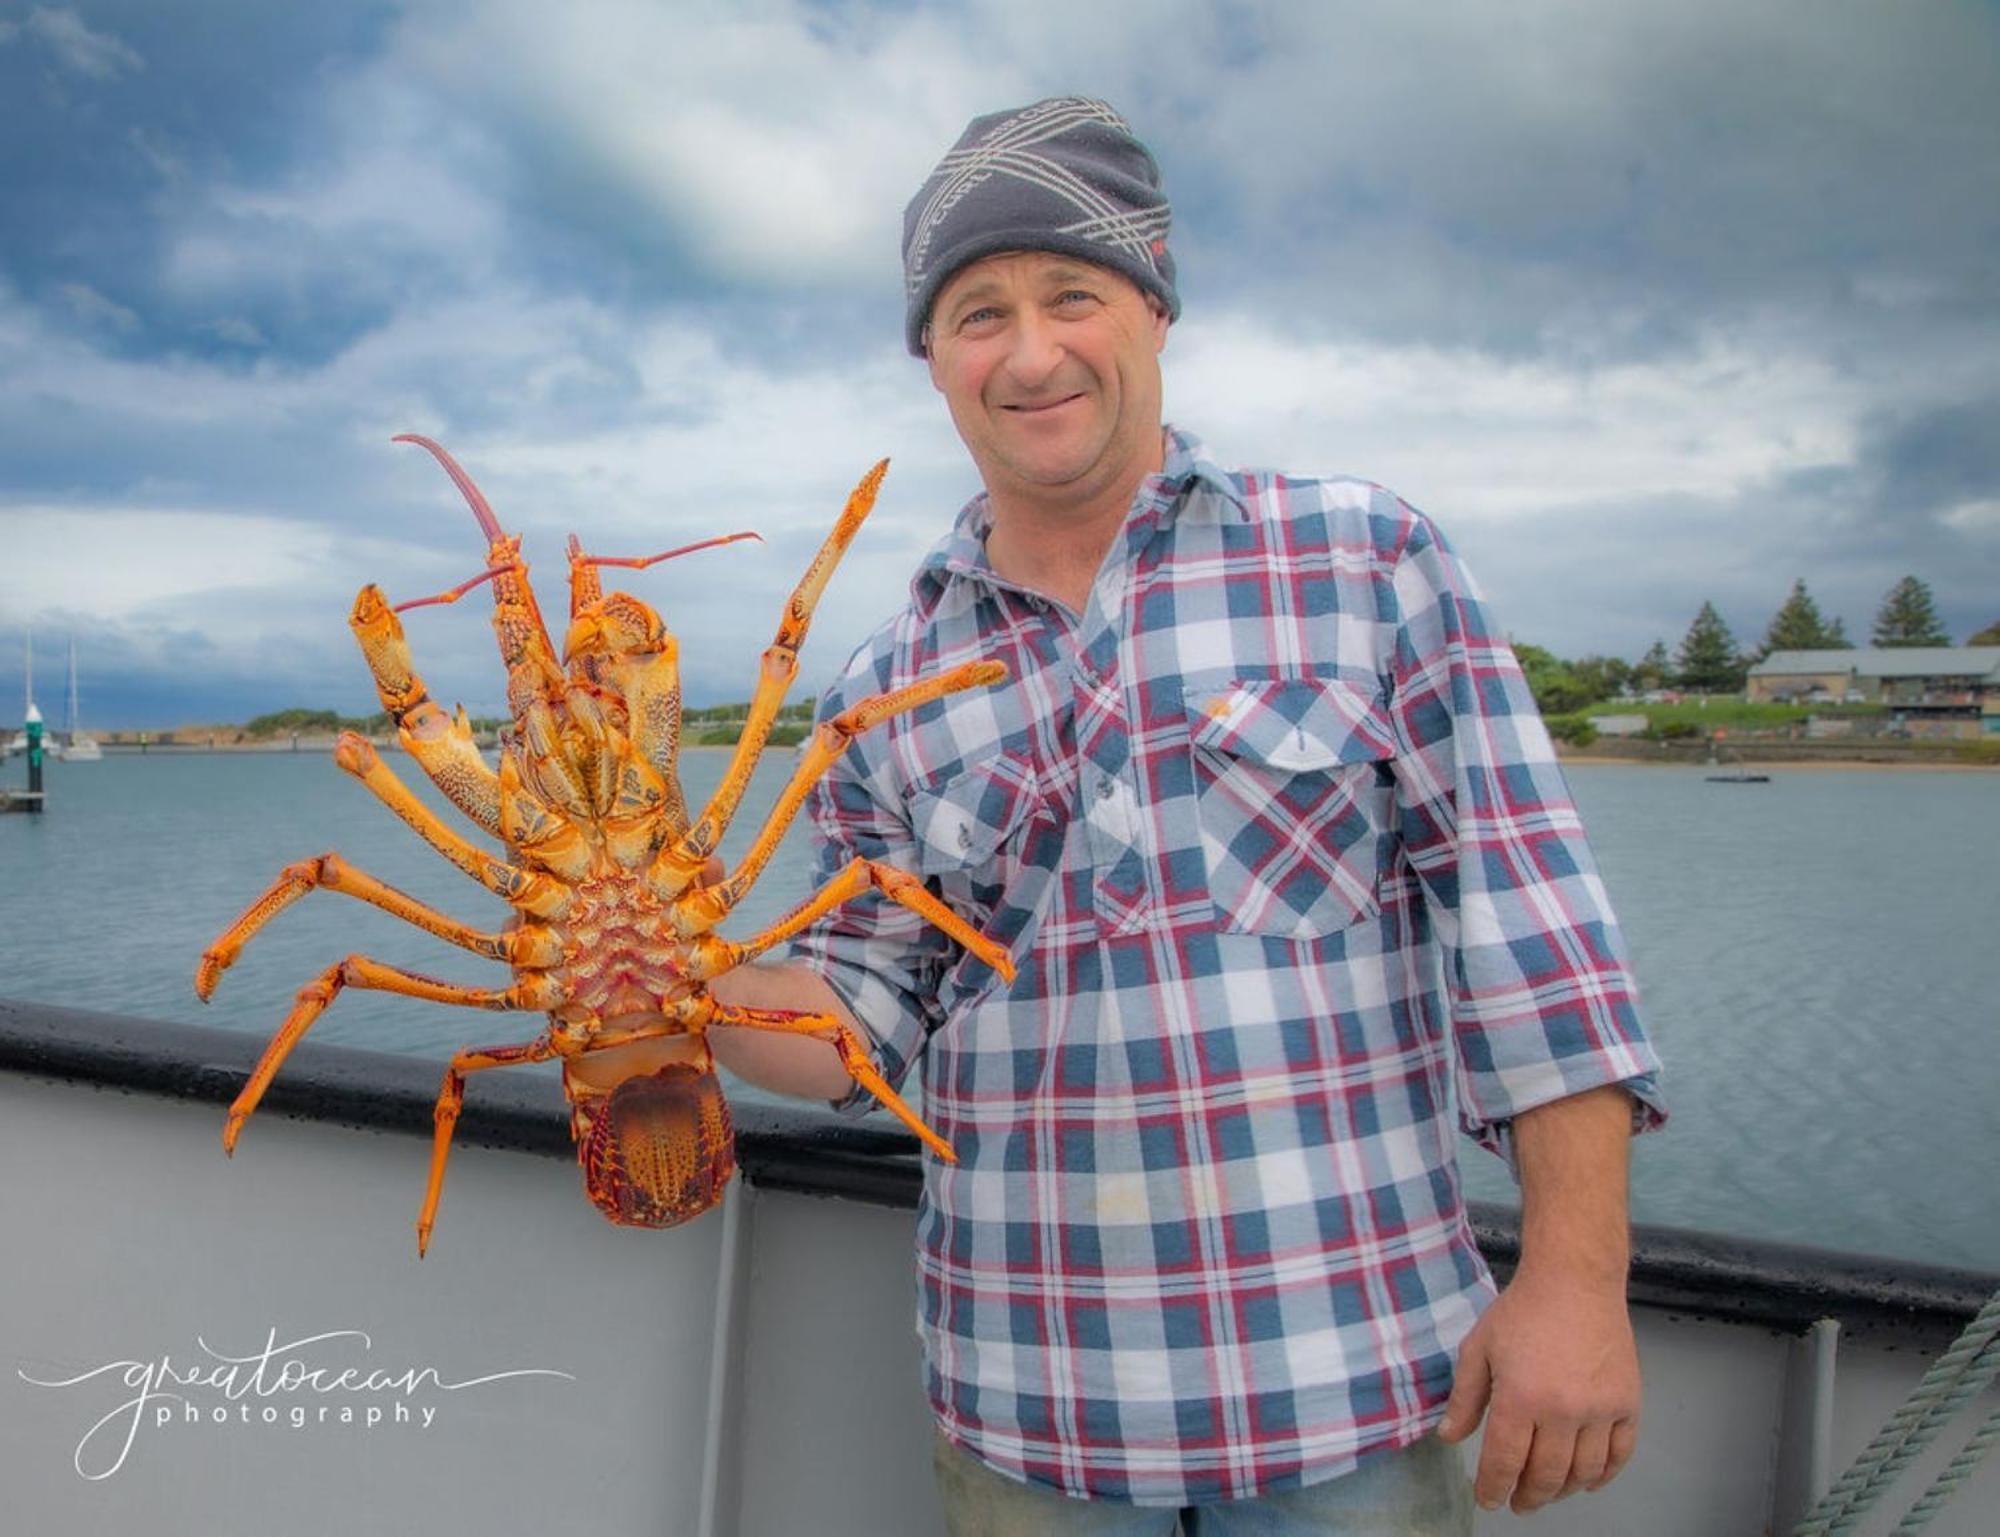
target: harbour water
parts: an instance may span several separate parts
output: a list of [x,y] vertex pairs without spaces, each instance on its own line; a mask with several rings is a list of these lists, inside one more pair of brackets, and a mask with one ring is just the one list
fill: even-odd
[[[1636,1219],[2000,1271],[2000,1190],[1990,1176],[2000,1137],[2000,1002],[1993,956],[1995,874],[2000,871],[2000,775],[1780,767],[1767,786],[1709,785],[1699,769],[1576,765],[1569,775],[1634,953],[1650,1029],[1668,1063],[1673,1125],[1638,1145],[1633,1186]],[[506,909],[430,852],[323,753],[155,754],[49,767],[50,813],[0,819],[0,996],[271,1033],[301,982],[353,951],[454,980],[492,984],[505,974],[353,900],[316,892],[269,925],[204,1008],[189,984],[200,951],[287,862],[326,850],[473,924],[499,923]],[[529,1037],[531,1020],[350,992],[315,1026],[313,1039],[429,1055]],[[747,935],[808,894],[807,834],[797,830],[727,931]],[[791,769],[790,753],[772,753],[724,850],[733,863]],[[1467,1145],[1470,1193],[1496,1201],[1511,1195],[1503,1168]],[[682,779],[696,800],[720,777],[725,752],[689,752]],[[407,779],[461,827],[406,759],[391,758]]]

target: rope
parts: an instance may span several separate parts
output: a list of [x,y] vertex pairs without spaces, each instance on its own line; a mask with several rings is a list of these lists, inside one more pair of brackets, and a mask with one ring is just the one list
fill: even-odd
[[[1994,1293],[1951,1347],[1934,1362],[1915,1391],[1885,1424],[1874,1439],[1794,1531],[1793,1537],[1840,1537],[1876,1504],[1888,1487],[1967,1401],[2000,1374],[2000,1292]],[[2000,1434],[2000,1415],[1982,1427],[1904,1519],[1895,1537],[1919,1531]]]
[[1995,1410],[1967,1444],[1938,1476],[1893,1532],[1890,1537],[1912,1537],[1923,1529],[1945,1502],[1971,1474],[1996,1441],[2000,1441],[2000,1410]]

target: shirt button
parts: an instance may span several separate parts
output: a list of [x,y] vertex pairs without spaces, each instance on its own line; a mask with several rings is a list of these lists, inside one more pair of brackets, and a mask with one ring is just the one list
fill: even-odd
[[961,823],[957,830],[957,840],[959,848],[963,851],[968,851],[972,846],[972,837],[969,825]]
[[1115,792],[1115,781],[1109,776],[1099,778],[1097,786],[1097,793],[1100,799],[1109,799]]

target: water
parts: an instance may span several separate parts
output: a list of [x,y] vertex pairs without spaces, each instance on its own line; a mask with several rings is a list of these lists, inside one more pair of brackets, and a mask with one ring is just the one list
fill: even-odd
[[[2000,1271],[2000,1193],[1990,1175],[2000,1127],[2000,993],[1993,968],[1995,871],[2000,869],[2000,775],[1780,768],[1769,786],[1708,785],[1699,769],[1576,765],[1570,777],[1633,948],[1649,1027],[1668,1063],[1673,1125],[1636,1148],[1636,1219]],[[204,1008],[189,985],[199,952],[287,862],[330,849],[424,901],[474,924],[498,924],[506,908],[422,845],[324,753],[112,756],[98,765],[49,765],[50,814],[0,817],[0,996],[271,1033],[302,982],[352,951],[451,979],[495,986],[506,974],[342,895],[311,893],[261,933]],[[313,1039],[442,1057],[461,1046],[527,1039],[532,1018],[439,1007],[379,994],[346,993],[314,1027]],[[809,833],[797,828],[726,931],[744,937],[802,899],[810,888]],[[791,753],[773,753],[759,772],[724,853],[733,865],[794,765]],[[1468,1185],[1475,1197],[1512,1199],[1502,1166],[1467,1146]],[[683,781],[697,801],[719,779],[727,753],[701,749],[685,755]],[[464,827],[405,757],[388,761],[455,825]]]

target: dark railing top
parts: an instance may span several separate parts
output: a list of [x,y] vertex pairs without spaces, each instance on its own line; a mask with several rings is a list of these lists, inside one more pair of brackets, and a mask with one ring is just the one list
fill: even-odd
[[[1719,1320],[1799,1332],[1819,1318],[1836,1318],[1850,1333],[1894,1336],[1934,1347],[1954,1337],[2000,1283],[1999,1275],[1642,1224],[1634,1229],[1630,1294],[1634,1303]],[[225,1105],[234,1098],[262,1050],[262,1038],[247,1034],[0,999],[0,1071]],[[810,1111],[747,1105],[736,1107],[738,1162],[758,1187],[912,1208],[922,1183],[914,1138]],[[442,1065],[434,1059],[308,1043],[298,1046],[265,1097],[260,1112],[429,1136]],[[469,1085],[458,1140],[551,1156],[573,1155],[560,1087],[547,1071],[481,1074]],[[1507,1207],[1472,1203],[1472,1228],[1487,1259],[1504,1277],[1519,1255],[1519,1215]]]

